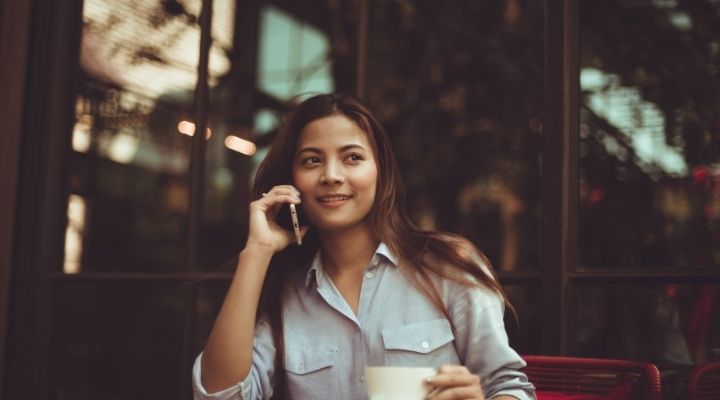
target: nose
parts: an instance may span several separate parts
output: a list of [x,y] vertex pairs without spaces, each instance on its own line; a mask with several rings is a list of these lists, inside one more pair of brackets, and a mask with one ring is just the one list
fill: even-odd
[[327,162],[325,165],[321,175],[321,183],[326,184],[340,184],[344,182],[342,171],[342,167],[336,162]]

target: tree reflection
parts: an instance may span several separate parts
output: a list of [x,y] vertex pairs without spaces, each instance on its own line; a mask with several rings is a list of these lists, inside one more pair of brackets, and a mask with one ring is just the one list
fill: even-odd
[[539,209],[539,179],[540,123],[543,74],[543,3],[509,0],[490,2],[381,1],[372,9],[369,100],[385,122],[394,142],[404,171],[412,209],[419,221],[430,226],[462,233],[469,237],[498,265],[505,270],[536,265],[537,220]]
[[[717,205],[720,200],[720,113],[720,81],[717,64],[720,54],[719,4],[711,1],[662,1],[646,2],[618,1],[582,2],[581,11],[583,50],[582,66],[616,78],[598,87],[584,87],[583,131],[581,198],[581,261],[585,266],[706,267],[720,265],[720,235],[715,227],[718,221]],[[587,196],[602,192],[602,198]],[[601,105],[599,96],[605,96]]]

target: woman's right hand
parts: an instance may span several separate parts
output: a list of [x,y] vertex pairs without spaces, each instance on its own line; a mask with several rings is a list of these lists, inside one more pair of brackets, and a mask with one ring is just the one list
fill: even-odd
[[[273,254],[279,252],[295,241],[293,232],[286,230],[276,223],[276,218],[285,205],[291,203],[296,205],[301,203],[300,192],[294,187],[290,185],[279,185],[274,187],[260,198],[250,203],[249,210],[249,227],[248,238],[246,247],[251,246],[259,246],[271,250]],[[304,236],[308,229],[307,225],[301,228],[301,235]],[[282,217],[290,218],[290,214],[279,216]]]

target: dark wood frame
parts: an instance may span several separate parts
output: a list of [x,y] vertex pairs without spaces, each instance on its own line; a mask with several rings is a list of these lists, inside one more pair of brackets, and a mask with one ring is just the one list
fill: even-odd
[[[0,60],[4,60],[0,64],[0,121],[4,121],[0,128],[0,172],[0,210],[0,360],[5,360],[6,326],[10,296],[10,287],[11,267],[13,254],[16,190],[22,125],[22,114],[24,100],[29,31],[30,9],[30,2],[4,1],[0,3]],[[5,369],[4,361],[0,366],[0,394],[3,393]]]
[[[36,0],[29,3],[29,19],[22,21],[25,16],[16,8],[17,15],[4,14],[5,19],[21,18],[18,23],[27,23],[29,38],[25,71],[27,75],[22,100],[22,125],[19,130],[8,133],[19,139],[18,178],[16,188],[4,187],[0,189],[16,192],[15,216],[11,271],[3,271],[2,281],[10,281],[10,302],[6,309],[9,316],[7,325],[3,324],[0,328],[6,335],[3,398],[21,399],[25,398],[38,399],[47,398],[47,360],[49,353],[52,285],[48,279],[52,271],[60,271],[62,267],[67,197],[66,176],[71,148],[71,135],[74,122],[74,103],[82,22],[82,0],[68,0],[61,3],[50,0]],[[16,32],[22,34],[22,28],[17,28]],[[12,35],[6,40],[15,40]],[[11,7],[4,10],[14,12]]]
[[568,316],[568,274],[575,264],[577,213],[577,163],[578,133],[579,47],[577,24],[578,12],[576,0],[546,0],[544,111],[542,133],[543,145],[541,179],[543,183],[540,255],[542,278],[542,309],[552,312],[543,312],[541,332],[541,347],[546,354],[565,354],[567,350]]

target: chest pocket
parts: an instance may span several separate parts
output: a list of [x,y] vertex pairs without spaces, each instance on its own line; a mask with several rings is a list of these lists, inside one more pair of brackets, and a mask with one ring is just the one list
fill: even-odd
[[443,364],[455,364],[459,361],[453,344],[454,336],[449,322],[445,319],[436,320],[424,321],[382,330],[382,336],[385,349],[385,360],[387,366],[407,366],[438,367]]
[[285,366],[288,388],[292,398],[307,399],[321,399],[326,397],[328,393],[338,393],[339,388],[330,386],[336,385],[339,380],[335,365],[337,361],[338,351],[337,346],[303,346],[294,344],[286,347],[285,352]]

